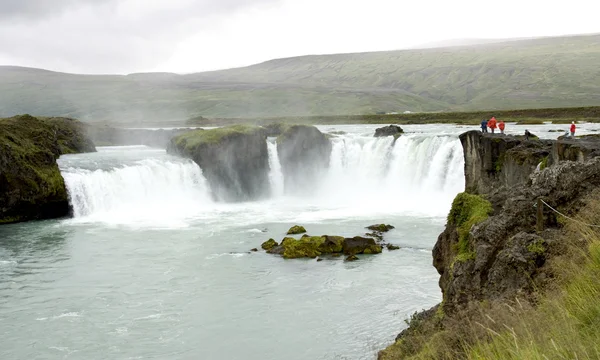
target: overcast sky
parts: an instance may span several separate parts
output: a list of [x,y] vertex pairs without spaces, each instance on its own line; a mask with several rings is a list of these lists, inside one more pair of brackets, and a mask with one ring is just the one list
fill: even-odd
[[597,0],[550,1],[546,0],[512,0],[492,1],[470,0],[416,0],[412,1],[390,0],[0,0],[0,64],[39,67],[59,71],[83,73],[126,73],[148,71],[191,72],[243,66],[275,58],[312,54],[402,49],[444,40],[474,38],[506,38],[588,33],[600,33],[600,6]]

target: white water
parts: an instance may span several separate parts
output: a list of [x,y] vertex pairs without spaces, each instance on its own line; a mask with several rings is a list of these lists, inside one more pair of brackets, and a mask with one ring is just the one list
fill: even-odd
[[174,227],[185,226],[183,220],[195,215],[202,209],[206,209],[211,202],[207,185],[200,168],[191,161],[174,161],[170,159],[149,158],[108,170],[101,169],[95,170],[76,168],[69,168],[62,171],[67,185],[75,219],[84,222],[95,221],[118,225],[135,223],[140,226],[157,226]]
[[[214,204],[210,199],[210,191],[199,167],[191,161],[166,155],[163,150],[135,147],[127,149],[101,148],[98,154],[61,158],[61,166],[73,207],[75,222],[100,222],[113,225],[128,225],[136,227],[184,227],[197,218],[216,220],[219,216],[236,216],[236,221],[287,221],[292,218],[304,221],[380,216],[388,214],[398,214],[422,216],[445,216],[455,195],[464,189],[462,148],[456,136],[406,135],[395,141],[392,137],[378,138],[356,134],[334,137],[329,168],[309,192],[295,197],[285,196],[284,179],[274,139],[267,140],[270,170],[269,178],[272,196],[268,201],[241,204]],[[89,162],[89,156],[99,158],[82,167],[82,160]]]
[[271,188],[272,196],[279,197],[283,195],[284,191],[284,179],[282,171],[280,162],[279,161],[277,147],[276,143],[275,138],[271,138],[267,141],[269,160],[269,164],[270,170],[269,177]]

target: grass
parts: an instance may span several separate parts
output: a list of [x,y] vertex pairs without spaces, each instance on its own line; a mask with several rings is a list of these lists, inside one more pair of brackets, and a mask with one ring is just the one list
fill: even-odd
[[0,116],[10,116],[21,113],[72,117],[92,122],[130,123],[140,125],[154,122],[173,123],[200,116],[212,118],[257,118],[303,116],[332,116],[342,114],[375,114],[381,112],[454,112],[487,109],[491,112],[507,109],[542,108],[576,106],[597,106],[600,84],[597,66],[600,61],[600,35],[536,39],[470,47],[309,56],[275,60],[243,68],[187,75],[165,74],[105,75],[92,76],[57,73],[36,69],[0,67]]
[[[456,316],[454,320],[446,323],[443,329],[436,326],[436,321],[418,325],[420,331],[414,336],[401,340],[384,351],[380,356],[381,360],[402,359],[451,359],[460,358],[474,360],[537,359],[541,360],[556,359],[600,359],[600,281],[600,231],[572,221],[567,221],[557,240],[560,248],[552,258],[548,258],[548,270],[553,279],[544,287],[539,289],[534,303],[516,300],[513,304],[484,302],[472,305],[469,316]],[[586,223],[600,224],[600,197],[594,196],[580,212],[580,220]],[[541,243],[532,245],[529,251],[548,251]]]
[[469,240],[469,234],[472,226],[481,222],[488,218],[492,211],[491,203],[480,196],[464,192],[457,195],[453,201],[451,209],[448,216],[448,224],[456,226],[459,237],[459,240],[454,250],[457,254],[455,260],[461,262],[467,261],[475,258],[475,254],[471,247]]
[[226,137],[230,137],[242,134],[255,133],[263,130],[255,126],[241,125],[232,126],[207,130],[199,130],[186,132],[174,138],[173,140],[180,148],[193,149],[204,144],[214,144]]

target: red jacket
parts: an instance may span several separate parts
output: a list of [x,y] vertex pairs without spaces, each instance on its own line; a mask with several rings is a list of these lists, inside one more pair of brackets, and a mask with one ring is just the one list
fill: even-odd
[[502,121],[500,121],[499,125],[498,123],[498,127],[500,130],[504,130],[505,128],[505,123]]
[[495,117],[492,117],[488,122],[488,127],[492,129],[495,129],[496,127],[496,121]]
[[571,124],[570,131],[570,132],[574,133],[576,129],[576,125],[575,124]]

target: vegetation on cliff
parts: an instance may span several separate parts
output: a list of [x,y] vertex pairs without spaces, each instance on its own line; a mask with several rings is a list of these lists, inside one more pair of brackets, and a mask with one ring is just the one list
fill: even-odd
[[472,226],[486,220],[492,212],[492,208],[491,203],[480,196],[464,192],[457,195],[454,200],[448,216],[448,224],[456,227],[459,237],[459,239],[454,250],[457,254],[456,261],[466,261],[475,257],[475,253],[469,241],[469,234]]
[[[414,315],[407,329],[398,335],[394,344],[380,353],[380,359],[509,359],[598,358],[600,338],[600,307],[595,299],[600,295],[600,229],[585,224],[600,224],[600,159],[594,150],[599,144],[584,143],[573,145],[572,152],[588,156],[577,156],[578,161],[566,161],[565,155],[553,154],[553,161],[542,171],[529,166],[514,167],[515,180],[510,188],[486,179],[483,187],[469,186],[469,181],[476,183],[485,175],[485,161],[492,163],[495,158],[503,158],[503,170],[510,161],[510,152],[517,148],[524,157],[529,151],[528,164],[543,159],[539,148],[513,144],[516,139],[506,139],[507,144],[499,144],[498,153],[491,157],[486,149],[489,144],[486,137],[472,137],[471,141],[463,142],[468,193],[459,194],[453,204],[445,231],[439,236],[433,251],[434,265],[439,272],[443,301],[438,306]],[[539,199],[566,214],[568,218],[545,206],[536,208]],[[463,257],[456,255],[462,251]]]
[[63,118],[43,118],[39,119],[28,115],[23,115],[0,120],[0,223],[9,223],[35,219],[59,217],[67,215],[69,211],[68,198],[64,182],[59,170],[56,160],[61,154],[95,151],[94,144],[85,136],[85,126],[76,120]]
[[[554,279],[536,292],[535,302],[517,298],[511,302],[497,303],[484,301],[472,304],[469,310],[462,313],[464,317],[444,323],[444,311],[431,312],[428,316],[414,315],[410,322],[412,333],[380,353],[379,360],[402,359],[451,359],[460,358],[476,360],[533,359],[597,359],[600,352],[600,270],[600,230],[566,218],[566,225],[556,235],[555,242],[559,243],[560,249],[547,265]],[[600,197],[597,193],[586,201],[587,205],[581,209],[578,221],[591,224],[600,224]]]

